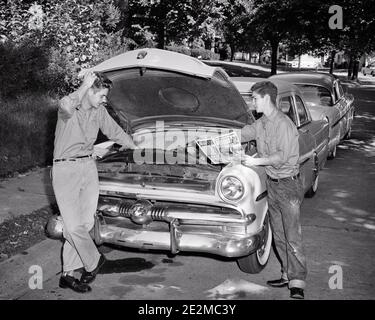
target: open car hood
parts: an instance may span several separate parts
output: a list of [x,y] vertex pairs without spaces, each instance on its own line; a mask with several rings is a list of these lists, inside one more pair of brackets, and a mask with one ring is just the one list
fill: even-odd
[[246,104],[238,91],[228,76],[222,69],[208,66],[196,59],[182,54],[158,49],[139,49],[122,54],[107,60],[93,68],[91,70],[104,72],[113,82],[113,87],[109,95],[110,105],[117,115],[131,126],[144,118],[151,119],[156,116],[160,120],[164,115],[167,122],[172,116],[175,121],[181,117],[185,122],[188,118],[195,119],[199,117],[232,120],[250,124],[253,120],[251,115],[247,113]]

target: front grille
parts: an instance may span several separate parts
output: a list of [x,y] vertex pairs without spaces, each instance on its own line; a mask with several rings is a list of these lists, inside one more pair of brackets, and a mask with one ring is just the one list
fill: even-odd
[[121,216],[125,217],[130,218],[130,211],[131,207],[135,201],[131,202],[121,202],[121,204],[119,206],[119,212]]
[[[207,214],[208,220],[211,214],[218,214],[224,216],[238,217],[238,219],[241,219],[241,214],[237,209],[232,208],[186,203],[159,201],[148,200],[150,204],[150,207],[148,213],[152,220],[161,221],[172,214],[172,215],[185,216],[179,219],[194,219],[195,214],[199,215],[203,214]],[[114,216],[115,218],[114,210],[116,211],[118,216],[131,219],[133,212],[133,205],[139,200],[128,198],[106,197],[100,197],[99,202],[98,209],[104,216]],[[108,209],[109,205],[113,209]],[[146,199],[141,201],[147,201]]]
[[[120,216],[128,218],[132,217],[131,216],[131,212],[130,210],[132,206],[136,201],[134,200],[125,200],[127,201],[122,201],[119,206],[119,210]],[[150,214],[153,220],[163,220],[163,217],[165,214],[166,209],[164,207],[156,205],[153,205],[151,209],[151,210]]]
[[162,220],[164,215],[165,215],[165,208],[156,206],[153,206],[151,210],[151,216],[153,220]]

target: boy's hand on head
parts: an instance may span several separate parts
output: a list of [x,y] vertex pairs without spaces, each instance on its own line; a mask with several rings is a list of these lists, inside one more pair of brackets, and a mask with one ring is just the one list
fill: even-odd
[[95,72],[90,69],[82,70],[81,70],[78,75],[78,78],[83,78],[82,86],[89,88],[92,86],[97,77],[95,73]]
[[92,86],[95,81],[97,77],[95,73],[92,71],[88,71],[84,74],[83,81],[83,85],[89,88]]

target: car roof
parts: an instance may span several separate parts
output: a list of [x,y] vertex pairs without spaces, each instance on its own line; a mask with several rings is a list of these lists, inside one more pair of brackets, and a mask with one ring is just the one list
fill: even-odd
[[334,81],[338,78],[331,74],[320,72],[294,72],[292,73],[286,73],[275,75],[270,77],[270,79],[277,79],[286,81],[294,83],[305,84],[313,84],[322,86],[331,91],[333,87]]
[[301,96],[301,92],[298,87],[294,85],[289,82],[281,80],[268,78],[243,77],[232,77],[231,79],[236,86],[240,93],[251,93],[251,88],[254,83],[262,81],[270,81],[276,86],[278,91],[278,95],[280,95],[286,93],[294,92],[299,94]]

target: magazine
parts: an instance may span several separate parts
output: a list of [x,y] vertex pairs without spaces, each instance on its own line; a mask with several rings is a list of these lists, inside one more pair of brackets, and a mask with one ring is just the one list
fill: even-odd
[[240,140],[236,132],[231,132],[227,134],[220,135],[214,138],[210,137],[211,138],[199,139],[195,140],[201,151],[210,159],[213,164],[226,163],[232,162],[236,159],[240,159],[244,154],[241,144]]

